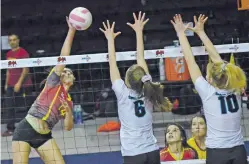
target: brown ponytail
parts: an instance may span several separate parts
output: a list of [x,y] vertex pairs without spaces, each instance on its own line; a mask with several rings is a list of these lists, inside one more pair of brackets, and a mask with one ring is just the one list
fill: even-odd
[[145,98],[146,98],[152,102],[155,107],[161,111],[171,111],[172,107],[172,105],[168,98],[164,97],[163,94],[164,86],[159,83],[154,83],[149,80],[144,82],[142,82],[142,79],[146,74],[144,70],[141,66],[136,65],[132,65],[127,72],[126,80],[131,89],[135,91],[140,94],[142,94],[144,93]]
[[163,94],[164,86],[159,83],[154,83],[150,81],[144,83],[144,96],[150,100],[156,108],[160,109],[162,111],[171,111],[172,107],[172,105],[168,98],[164,97]]

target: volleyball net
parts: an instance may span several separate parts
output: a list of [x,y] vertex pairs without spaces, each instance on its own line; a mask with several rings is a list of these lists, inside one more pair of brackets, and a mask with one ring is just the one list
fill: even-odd
[[[121,146],[120,145],[119,132],[118,128],[100,130],[100,127],[110,121],[119,122],[117,108],[116,98],[111,88],[111,84],[109,72],[108,53],[100,53],[96,54],[90,54],[36,58],[13,60],[1,60],[2,82],[2,95],[1,99],[2,105],[2,124],[6,124],[8,121],[7,111],[9,106],[6,102],[6,96],[3,88],[6,69],[11,69],[29,67],[30,72],[29,75],[32,79],[33,83],[30,93],[25,93],[20,96],[23,100],[23,104],[16,106],[15,110],[16,123],[24,118],[29,108],[39,94],[44,85],[43,81],[48,75],[51,69],[56,65],[66,65],[66,67],[71,68],[76,78],[75,84],[69,92],[74,103],[74,110],[77,108],[81,109],[82,116],[79,120],[75,120],[75,125],[74,129],[68,132],[63,130],[63,126],[62,122],[58,123],[53,130],[53,136],[61,150],[62,154],[78,154],[119,151]],[[165,129],[168,124],[177,122],[185,128],[188,138],[191,138],[190,121],[196,114],[201,113],[202,104],[198,99],[198,95],[193,91],[194,87],[190,79],[189,75],[184,76],[187,66],[180,69],[182,76],[176,81],[174,78],[175,71],[168,65],[177,64],[184,65],[183,60],[179,60],[183,55],[180,47],[165,47],[167,48],[155,50],[146,50],[144,55],[154,82],[161,82],[165,87],[164,93],[174,105],[173,112],[161,112],[154,108],[153,121],[154,134],[158,141],[158,143],[161,148],[165,147]],[[249,73],[249,43],[242,43],[240,44],[234,44],[218,45],[214,46],[225,60],[229,61],[232,53],[236,63],[247,73]],[[116,53],[117,64],[119,68],[122,79],[124,79],[126,70],[132,65],[136,63],[136,51],[129,51]],[[192,47],[193,53],[200,68],[205,77],[206,67],[208,61],[207,53],[203,46]],[[249,112],[244,103],[242,126],[243,132],[246,139],[249,137],[249,128],[248,124]],[[6,149],[1,151],[6,155],[1,159],[11,159],[11,149]],[[37,157],[38,155],[33,150],[30,157]],[[167,59],[178,59],[171,61],[174,63],[168,63]],[[6,145],[11,148],[11,144]],[[189,89],[194,92],[189,92]]]

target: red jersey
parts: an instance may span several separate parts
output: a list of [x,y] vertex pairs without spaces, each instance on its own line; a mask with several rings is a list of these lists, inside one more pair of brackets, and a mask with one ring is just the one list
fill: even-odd
[[[14,51],[11,50],[7,52],[6,56],[6,60],[14,60],[18,59],[29,58],[29,55],[27,51],[20,47],[18,50]],[[8,86],[14,87],[15,85],[18,81],[22,73],[23,69],[21,68],[15,68],[11,69],[8,69],[9,73]],[[28,76],[24,79],[22,87],[24,87],[31,86],[32,84],[31,78],[32,77]]]
[[31,107],[28,113],[29,114],[33,116],[41,119],[47,122],[49,126],[50,131],[58,121],[65,118],[65,107],[63,103],[66,102],[72,110],[73,104],[71,100],[71,98],[60,82],[60,77],[52,70],[47,79],[46,84],[44,88],[36,100]]
[[194,150],[190,148],[184,148],[184,150],[181,154],[181,157],[179,159],[172,153],[170,151],[168,147],[165,148],[160,151],[160,158],[161,162],[171,161],[186,160],[197,159],[197,156]]

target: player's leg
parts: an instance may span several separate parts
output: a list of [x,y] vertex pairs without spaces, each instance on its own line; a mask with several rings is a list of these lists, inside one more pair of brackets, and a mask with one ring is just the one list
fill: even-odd
[[8,87],[6,91],[6,95],[5,102],[7,110],[6,111],[8,120],[7,121],[7,131],[2,134],[3,137],[7,136],[11,136],[13,133],[15,129],[15,111],[14,96],[14,92],[13,87]]
[[32,131],[30,131],[30,129],[26,120],[27,119],[23,119],[17,126],[13,134],[12,143],[13,161],[14,164],[27,164],[29,159],[29,156],[31,149],[30,141],[32,140]]
[[13,164],[28,164],[30,151],[31,151],[31,148],[29,144],[25,142],[21,141],[12,141],[12,146],[13,160]]
[[146,162],[148,162],[145,164],[160,164],[160,151],[158,150],[157,150],[147,153],[147,158]]
[[65,163],[59,148],[54,139],[50,139],[38,148],[36,150],[45,164],[65,164]]
[[123,164],[146,164],[146,154],[139,154],[141,155],[131,156],[123,156]]
[[238,146],[234,147],[232,153],[231,151],[231,156],[233,156],[233,160],[234,159],[232,163],[233,164],[248,164],[247,159],[247,155],[246,150],[244,146],[245,145],[240,145],[242,146]]

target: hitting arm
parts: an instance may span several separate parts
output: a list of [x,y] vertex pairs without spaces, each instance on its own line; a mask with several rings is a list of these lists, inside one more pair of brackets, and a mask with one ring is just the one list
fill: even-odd
[[[67,21],[69,28],[67,35],[62,48],[61,51],[61,55],[59,56],[69,56],[70,54],[73,41],[75,33],[76,30],[72,27],[68,20],[68,19],[67,17]],[[57,75],[60,76],[63,71],[65,67],[65,65],[57,65],[54,70]]]

